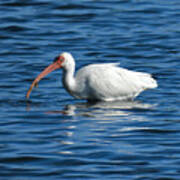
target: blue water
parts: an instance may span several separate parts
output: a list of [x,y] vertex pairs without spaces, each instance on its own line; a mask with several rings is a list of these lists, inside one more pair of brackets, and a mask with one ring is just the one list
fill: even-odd
[[[160,180],[180,180],[180,70],[180,0],[169,1],[159,0],[133,0],[129,1],[123,0],[104,1],[92,0],[61,1],[43,0],[20,1],[16,0],[0,1],[0,82],[0,110],[0,180],[34,180],[85,179]],[[76,100],[67,93],[62,86],[61,79],[62,72],[59,70],[52,73],[41,81],[38,88],[34,89],[31,95],[30,101],[26,101],[25,95],[33,80],[43,69],[53,61],[54,57],[64,51],[71,52],[76,60],[77,68],[90,63],[117,62],[123,67],[133,70],[154,74],[160,86],[156,89],[144,92],[133,102],[120,102],[89,104],[84,101]]]

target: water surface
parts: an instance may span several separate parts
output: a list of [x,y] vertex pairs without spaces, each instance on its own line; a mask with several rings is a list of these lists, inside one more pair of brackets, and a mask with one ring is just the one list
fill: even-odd
[[[180,103],[179,86],[180,78],[179,63],[180,55],[179,51],[180,43],[180,2],[176,0],[171,1],[139,0],[125,1],[121,0],[105,1],[88,0],[66,1],[35,0],[29,1],[8,0],[0,2],[0,46],[1,80],[0,87],[1,93],[0,100],[1,116],[0,127],[0,180],[15,180],[34,179],[38,180],[71,179],[125,179],[144,180],[153,179],[160,180],[165,179],[172,180],[180,178],[180,127],[179,123],[180,111]],[[25,101],[25,95],[32,81],[57,55],[64,51],[71,52],[76,60],[77,68],[90,63],[119,62],[121,66],[132,70],[145,72],[153,74],[157,79],[159,87],[153,90],[144,92],[133,102],[121,102],[89,104],[83,101],[73,99],[64,89],[61,82],[62,71],[55,71],[39,83],[39,87],[32,92],[30,101]]]

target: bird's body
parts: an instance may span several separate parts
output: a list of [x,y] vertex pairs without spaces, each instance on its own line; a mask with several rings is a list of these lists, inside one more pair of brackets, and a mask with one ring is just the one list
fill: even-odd
[[[75,62],[70,53],[64,53],[59,56],[59,59],[62,58],[59,62],[58,65],[63,68],[63,84],[66,89],[70,94],[76,98],[81,99],[91,100],[91,101],[95,100],[106,101],[123,100],[132,99],[134,98],[145,89],[156,88],[157,84],[150,74],[139,72],[132,71],[122,68],[118,67],[118,63],[94,64],[86,66],[80,69],[75,74]],[[36,79],[33,83],[35,84],[44,76],[42,72]],[[55,61],[51,66],[55,63],[57,64],[58,61]]]
[[[63,76],[63,82],[64,86],[69,93],[76,98],[80,99],[95,100],[111,101],[116,100],[122,100],[131,99],[135,98],[138,94],[144,90],[149,88],[153,88],[157,87],[156,80],[152,79],[151,75],[145,73],[130,71],[123,68],[117,67],[117,64],[108,63],[106,64],[95,64],[86,66],[82,68],[76,73],[74,77],[67,71],[64,71]],[[71,77],[74,80],[70,80]],[[74,84],[74,86],[71,85]]]

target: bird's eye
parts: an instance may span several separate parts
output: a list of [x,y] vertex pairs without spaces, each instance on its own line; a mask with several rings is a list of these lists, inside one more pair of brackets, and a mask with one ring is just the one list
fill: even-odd
[[62,63],[64,61],[64,57],[63,56],[59,56],[59,59]]

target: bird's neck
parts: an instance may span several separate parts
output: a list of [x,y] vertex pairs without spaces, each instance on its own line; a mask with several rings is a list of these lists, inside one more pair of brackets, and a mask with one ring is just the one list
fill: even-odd
[[73,93],[75,90],[76,86],[75,86],[76,84],[74,76],[75,71],[75,67],[73,66],[69,67],[68,69],[64,69],[63,72],[63,84],[67,91],[72,95],[73,95]]

